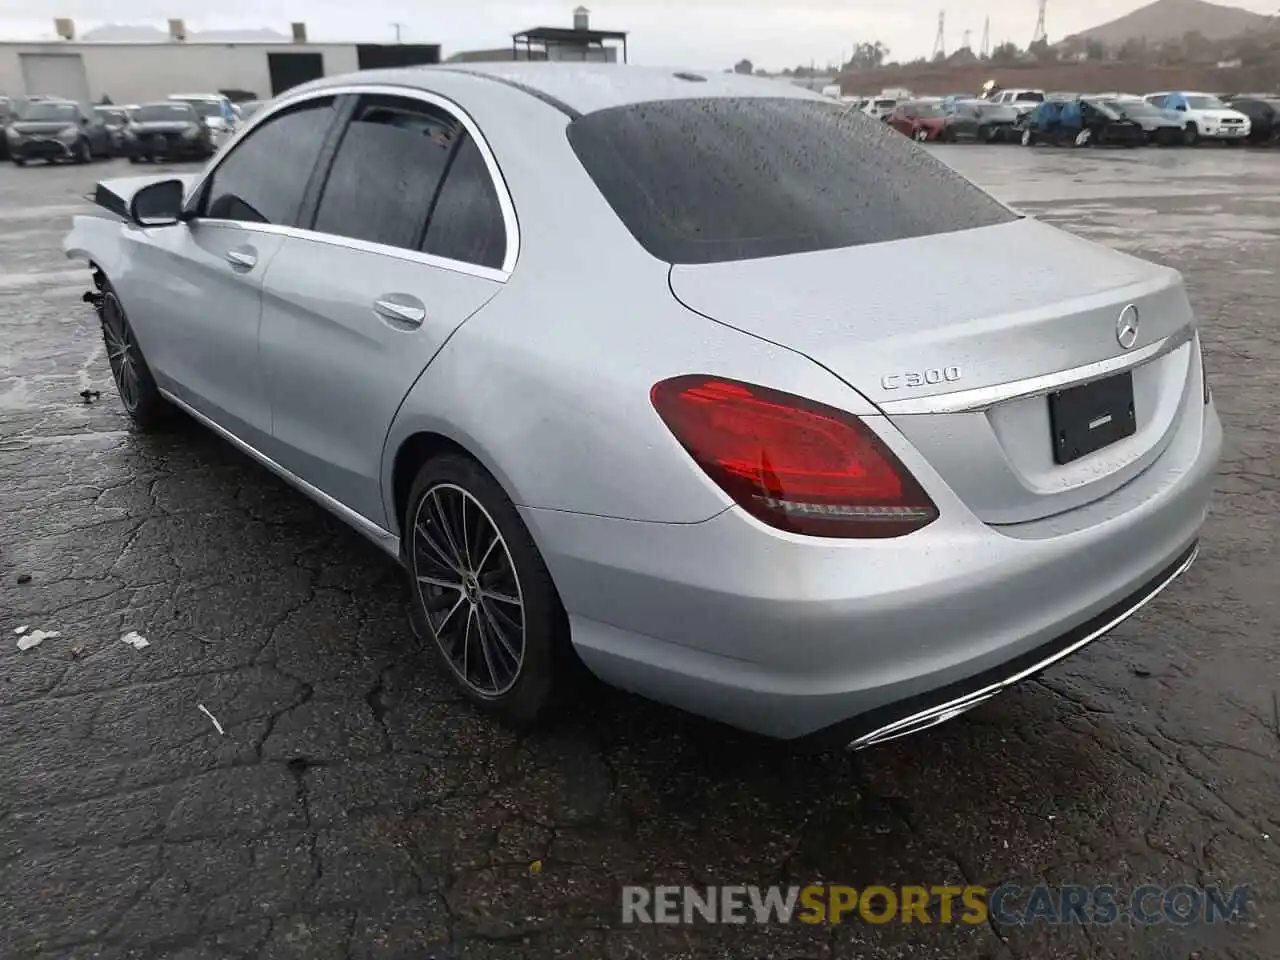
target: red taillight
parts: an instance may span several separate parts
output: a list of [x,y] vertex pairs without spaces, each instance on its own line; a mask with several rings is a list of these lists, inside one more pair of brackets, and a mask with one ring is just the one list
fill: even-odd
[[939,516],[934,504],[893,453],[854,415],[793,395],[745,383],[702,375],[687,375],[663,381],[652,387],[651,400],[660,417],[699,466],[744,509],[774,527],[809,536],[870,538],[900,536],[927,525]]

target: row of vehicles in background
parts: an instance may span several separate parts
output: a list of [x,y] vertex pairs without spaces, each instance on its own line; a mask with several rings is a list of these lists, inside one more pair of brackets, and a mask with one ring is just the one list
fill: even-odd
[[1138,146],[1148,144],[1163,146],[1192,145],[1206,140],[1233,144],[1280,145],[1280,94],[1239,94],[1227,97],[1191,91],[1166,91],[1140,95],[1117,92],[1085,94],[1024,89],[987,89],[981,95],[963,94],[917,98],[904,91],[884,91],[877,97],[845,97],[852,107],[885,122],[903,134],[919,141],[1017,142],[1027,146],[1047,144]]
[[165,100],[129,105],[101,104],[90,107],[75,101],[52,97],[0,98],[0,141],[4,145],[0,158],[8,158],[19,167],[33,161],[87,163],[99,158],[124,157],[135,163],[161,161],[202,160],[211,157],[221,143],[235,132],[241,122],[260,105],[257,100],[234,105],[224,94],[172,94]]

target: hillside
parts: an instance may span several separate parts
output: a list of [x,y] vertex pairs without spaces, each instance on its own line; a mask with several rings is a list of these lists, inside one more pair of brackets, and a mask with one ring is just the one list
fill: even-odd
[[1265,30],[1274,26],[1274,18],[1236,7],[1226,6],[1199,0],[1157,0],[1125,16],[1081,32],[1071,39],[1096,40],[1114,49],[1129,40],[1145,40],[1151,44],[1180,40],[1189,32],[1197,32],[1212,41],[1225,40]]

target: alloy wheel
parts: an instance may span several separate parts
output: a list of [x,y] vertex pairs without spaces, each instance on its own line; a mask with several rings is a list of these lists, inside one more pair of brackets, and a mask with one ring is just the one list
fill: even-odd
[[419,501],[410,536],[410,560],[418,594],[431,633],[454,673],[472,691],[482,698],[499,698],[513,688],[521,674],[525,648],[525,614],[522,590],[508,545],[490,514],[471,493],[453,483],[441,483],[430,488]]
[[138,366],[139,358],[136,343],[121,306],[114,292],[107,292],[102,299],[101,320],[108,359],[123,405],[131,413],[137,409],[141,394]]

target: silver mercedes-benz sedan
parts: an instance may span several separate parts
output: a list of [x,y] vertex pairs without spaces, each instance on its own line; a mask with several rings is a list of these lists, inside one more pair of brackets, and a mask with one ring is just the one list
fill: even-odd
[[778,738],[862,748],[950,718],[1090,643],[1147,603],[1193,562],[1222,442],[1192,312],[1180,275],[1018,215],[884,125],[814,94],[769,79],[606,65],[497,64],[365,72],[302,85],[264,107],[201,174],[112,180],[97,185],[98,213],[76,218],[64,250],[92,265],[96,304],[123,406],[142,430],[180,409],[217,432],[397,557],[407,571],[416,628],[470,699],[525,724],[562,699],[581,667],[615,686]]

